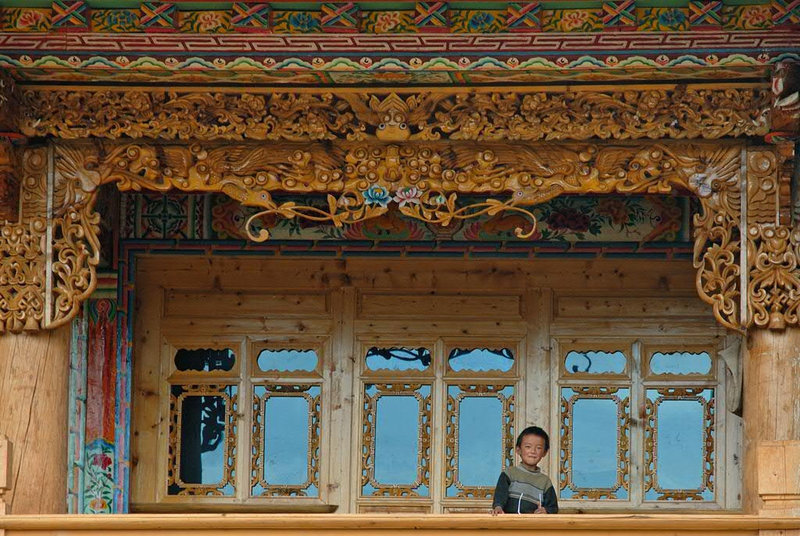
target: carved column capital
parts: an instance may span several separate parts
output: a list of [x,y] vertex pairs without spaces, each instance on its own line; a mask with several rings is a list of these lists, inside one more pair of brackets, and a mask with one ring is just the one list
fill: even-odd
[[19,213],[16,219],[4,223],[0,229],[0,293],[0,331],[32,331],[55,328],[71,320],[77,312],[80,304],[89,295],[96,285],[95,267],[99,260],[99,246],[97,238],[99,216],[93,212],[94,190],[86,191],[78,179],[57,174],[52,167],[51,147],[26,147],[18,149],[20,177]]
[[755,327],[774,329],[783,329],[788,326],[800,326],[800,228],[792,228],[790,220],[790,196],[788,190],[785,162],[792,161],[793,154],[784,147],[782,151],[772,147],[750,147],[747,151],[747,184],[748,202],[746,215],[747,227],[746,231],[748,276],[748,321]]

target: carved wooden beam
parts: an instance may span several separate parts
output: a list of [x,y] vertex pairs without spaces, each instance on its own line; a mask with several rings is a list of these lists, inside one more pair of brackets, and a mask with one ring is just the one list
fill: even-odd
[[[96,90],[88,91],[26,90],[22,130],[26,135],[84,139],[51,142],[47,147],[21,149],[19,217],[2,228],[0,252],[0,330],[47,329],[69,321],[96,284],[98,215],[92,211],[97,187],[112,183],[122,190],[220,192],[266,213],[333,222],[337,225],[374,217],[394,207],[410,216],[443,224],[483,212],[513,210],[533,216],[524,208],[562,194],[669,193],[680,189],[698,196],[703,211],[695,217],[695,261],[699,297],[711,304],[718,321],[730,328],[799,326],[800,276],[796,261],[800,239],[786,222],[786,150],[781,147],[754,147],[727,137],[764,135],[771,95],[762,88],[661,88],[642,90],[554,92],[508,92],[338,93],[268,93],[258,94]],[[272,196],[282,193],[322,194],[325,202],[297,205]],[[465,207],[458,204],[458,195],[480,194],[493,199]],[[266,239],[265,229],[247,227],[253,240]],[[651,141],[662,136],[696,141]],[[109,140],[87,141],[90,136]]]
[[652,85],[644,89],[583,88],[567,91],[561,87],[503,92],[450,88],[420,90],[308,92],[248,89],[248,93],[139,89],[68,90],[28,88],[21,97],[25,112],[20,128],[26,136],[54,136],[70,140],[86,137],[218,140],[282,140],[304,142],[339,139],[396,141],[441,139],[487,141],[525,140],[652,139],[718,139],[723,137],[762,136],[768,132],[767,115],[773,99],[768,87],[726,85],[705,86]]
[[[447,142],[443,141],[392,143],[369,141],[306,146],[287,144],[168,144],[101,142],[60,142],[53,145],[53,170],[47,175],[47,149],[29,149],[25,154],[26,186],[22,202],[25,225],[9,226],[5,266],[19,266],[26,271],[13,284],[0,288],[0,319],[5,329],[13,330],[55,326],[67,321],[94,287],[98,254],[96,214],[91,211],[97,187],[112,182],[123,190],[222,192],[244,203],[282,216],[327,219],[335,224],[380,215],[392,204],[411,216],[444,224],[456,216],[456,195],[480,193],[500,198],[487,204],[493,210],[518,210],[561,194],[614,193],[668,193],[677,189],[693,192],[700,197],[704,212],[696,218],[695,264],[698,269],[698,292],[712,305],[719,321],[730,328],[740,327],[739,231],[741,143],[552,144]],[[274,201],[273,192],[328,194],[323,207]],[[27,217],[32,214],[45,214],[49,205],[52,218]],[[27,180],[43,173],[50,177],[44,180]]]

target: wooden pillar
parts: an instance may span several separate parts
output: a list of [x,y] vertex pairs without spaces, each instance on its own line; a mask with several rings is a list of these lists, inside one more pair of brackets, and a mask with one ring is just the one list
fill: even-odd
[[4,497],[10,514],[50,513],[66,513],[67,458],[67,417],[70,327],[65,325],[57,330],[17,334],[7,333],[0,335],[0,435],[6,435],[11,446],[11,462],[8,477],[9,490]]
[[780,331],[753,329],[748,336],[748,354],[745,358],[744,391],[744,467],[743,506],[747,512],[768,515],[800,515],[800,328],[793,327]]

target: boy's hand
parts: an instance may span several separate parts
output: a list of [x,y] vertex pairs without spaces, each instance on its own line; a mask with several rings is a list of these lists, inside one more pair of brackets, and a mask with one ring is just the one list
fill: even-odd
[[547,514],[547,512],[545,508],[543,506],[539,505],[537,509],[532,513],[537,514]]
[[501,515],[505,514],[504,510],[503,510],[502,506],[496,506],[491,510],[491,515],[495,516],[497,515]]

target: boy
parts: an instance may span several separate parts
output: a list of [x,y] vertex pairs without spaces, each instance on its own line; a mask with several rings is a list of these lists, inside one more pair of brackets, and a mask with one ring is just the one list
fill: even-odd
[[548,434],[541,428],[534,425],[523,430],[517,438],[515,450],[520,459],[520,464],[506,469],[500,475],[494,494],[492,515],[508,513],[516,513],[553,514],[558,512],[557,496],[554,488],[548,476],[540,471],[538,464],[548,452],[550,446]]

